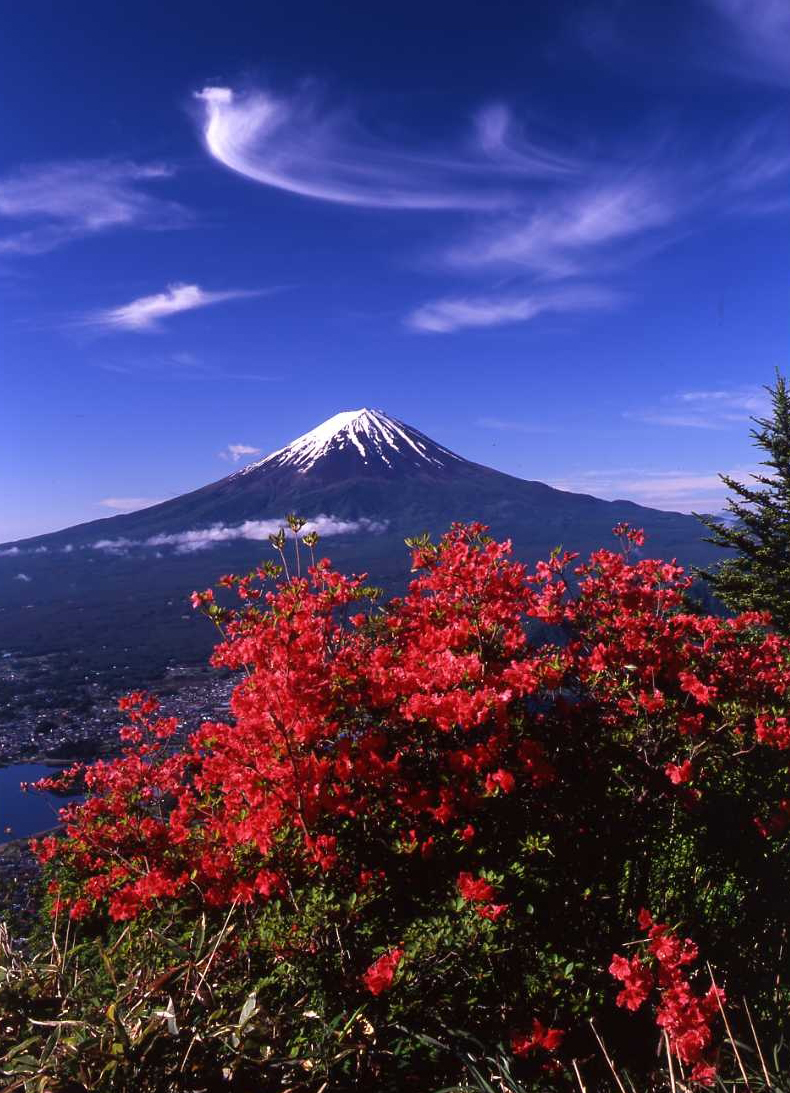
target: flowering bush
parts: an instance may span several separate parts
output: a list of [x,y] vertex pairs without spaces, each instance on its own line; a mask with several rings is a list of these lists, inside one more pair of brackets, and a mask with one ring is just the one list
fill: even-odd
[[[212,663],[239,673],[228,723],[207,722],[174,747],[175,721],[158,717],[155,700],[138,692],[124,701],[123,756],[84,771],[87,800],[64,809],[65,836],[40,841],[36,851],[48,867],[52,915],[128,960],[145,950],[150,980],[140,985],[176,1023],[215,993],[235,989],[256,999],[235,1065],[263,1065],[277,1053],[303,1062],[304,1087],[344,1088],[376,1078],[377,1088],[405,1088],[401,1066],[426,1090],[425,1075],[453,1078],[422,1036],[461,1027],[488,1043],[509,1042],[526,1076],[561,1081],[566,1063],[590,1051],[583,1016],[609,1006],[612,1033],[633,1065],[645,1064],[659,1030],[666,1030],[672,1052],[702,1082],[712,1075],[716,992],[697,994],[684,976],[696,949],[644,915],[649,957],[612,957],[641,906],[650,906],[692,931],[709,960],[766,1015],[788,1009],[776,969],[786,958],[784,898],[788,881],[788,642],[771,631],[768,616],[752,613],[725,620],[700,614],[687,599],[690,580],[676,563],[631,557],[644,537],[621,524],[621,550],[598,550],[586,563],[559,552],[529,571],[478,525],[458,526],[435,545],[425,537],[410,541],[414,577],[405,596],[380,605],[378,592],[318,561],[306,576],[285,577],[269,565],[193,596],[193,601],[223,632]],[[203,917],[220,929],[208,976],[176,998],[167,992],[174,934]],[[355,1049],[319,1058],[314,1028],[332,1021],[362,1029]],[[620,1025],[607,968],[624,984],[616,1002],[639,1015]],[[657,988],[657,1024],[642,1017],[642,1003]],[[203,1034],[189,1050],[193,1062],[206,1047]],[[241,606],[220,602],[234,591]]]

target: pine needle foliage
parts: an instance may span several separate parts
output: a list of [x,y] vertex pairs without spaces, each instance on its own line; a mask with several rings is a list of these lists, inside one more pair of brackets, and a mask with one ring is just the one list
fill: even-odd
[[770,611],[775,626],[783,633],[790,633],[790,392],[785,378],[778,371],[775,384],[766,388],[771,400],[771,417],[753,419],[751,434],[755,447],[766,454],[760,465],[766,470],[750,475],[750,482],[741,482],[726,473],[719,476],[731,493],[725,508],[730,518],[726,522],[711,516],[695,514],[712,534],[705,540],[734,553],[700,576],[708,580],[715,595],[723,604],[734,611]]

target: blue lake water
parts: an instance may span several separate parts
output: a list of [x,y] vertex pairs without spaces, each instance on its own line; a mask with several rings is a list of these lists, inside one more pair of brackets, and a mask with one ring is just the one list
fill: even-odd
[[16,838],[26,837],[54,827],[58,822],[58,811],[72,798],[30,791],[25,793],[20,790],[20,781],[33,782],[43,777],[52,777],[58,773],[58,768],[32,763],[22,763],[0,768],[0,844]]

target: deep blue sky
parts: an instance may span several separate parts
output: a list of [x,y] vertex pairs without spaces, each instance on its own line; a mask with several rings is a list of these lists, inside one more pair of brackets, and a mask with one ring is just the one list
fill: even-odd
[[462,454],[512,473],[608,497],[628,497],[665,508],[719,508],[716,471],[746,472],[753,463],[747,424],[776,368],[788,369],[788,258],[790,254],[790,7],[785,0],[696,0],[639,2],[316,2],[63,3],[4,3],[0,54],[0,344],[2,392],[0,541],[39,533],[184,492],[229,473],[241,448],[269,451],[342,409],[379,406]]

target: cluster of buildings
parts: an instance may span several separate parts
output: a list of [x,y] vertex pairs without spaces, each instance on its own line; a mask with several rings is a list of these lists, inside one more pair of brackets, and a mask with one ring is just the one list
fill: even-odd
[[40,868],[27,843],[21,839],[17,841],[0,846],[0,921],[5,921],[9,923],[16,941],[27,935],[35,922],[38,912],[38,894],[40,874]]
[[[118,707],[118,699],[125,690],[119,692],[116,679],[111,681],[96,671],[85,677],[76,692],[70,680],[68,686],[62,685],[57,654],[27,658],[5,653],[0,658],[0,765],[41,759],[56,762],[87,760],[113,752],[118,746],[118,730],[124,722]],[[160,699],[163,716],[176,716],[186,732],[206,719],[221,720],[228,716],[228,703],[235,679],[204,667],[170,665],[163,676],[148,687]]]

